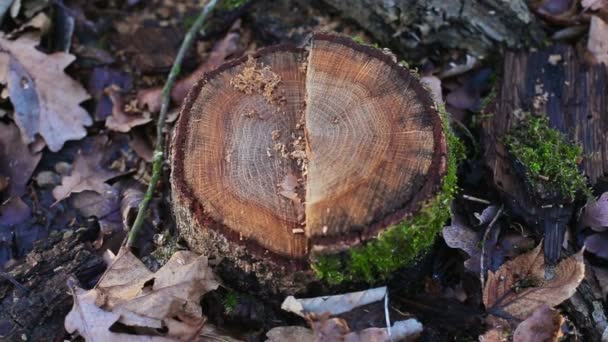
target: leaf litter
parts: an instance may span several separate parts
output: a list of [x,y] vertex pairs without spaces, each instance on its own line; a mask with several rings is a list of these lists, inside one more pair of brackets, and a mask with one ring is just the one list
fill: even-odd
[[[207,258],[187,251],[176,252],[166,264],[155,273],[150,272],[143,263],[123,247],[116,256],[108,254],[107,259],[111,263],[94,289],[86,291],[73,285],[74,306],[65,321],[66,330],[70,333],[77,333],[88,340],[120,340],[128,335],[129,341],[150,341],[191,340],[200,334],[205,322],[199,302],[202,295],[217,288],[219,284],[207,263]],[[117,333],[109,330],[118,323],[135,328],[142,333],[137,335],[129,335]]]

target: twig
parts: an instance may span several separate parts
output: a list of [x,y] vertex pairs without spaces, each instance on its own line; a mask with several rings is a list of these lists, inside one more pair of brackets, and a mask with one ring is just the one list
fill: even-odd
[[464,194],[462,195],[463,199],[464,199],[468,200],[485,204],[491,204],[491,202],[487,200],[469,195]]
[[485,264],[484,260],[485,252],[485,244],[487,240],[490,231],[497,220],[503,211],[504,205],[501,206],[487,227],[481,242],[481,246],[482,250],[481,249],[480,264],[480,279],[482,292],[485,287]]
[[0,277],[3,278],[11,283],[11,284],[25,293],[29,293],[29,289],[24,286],[15,279],[8,273],[4,272],[0,272]]
[[155,150],[153,156],[153,167],[152,176],[146,192],[142,201],[139,206],[138,213],[128,236],[127,246],[132,247],[138,236],[146,216],[149,204],[153,196],[156,185],[161,175],[162,165],[164,158],[164,142],[165,140],[163,130],[165,123],[170,101],[170,95],[175,81],[178,76],[184,56],[190,47],[197,33],[202,26],[209,15],[216,5],[217,0],[210,0],[203,8],[193,24],[186,34],[174,62],[162,91],[162,100],[160,112],[157,124],[157,138]]

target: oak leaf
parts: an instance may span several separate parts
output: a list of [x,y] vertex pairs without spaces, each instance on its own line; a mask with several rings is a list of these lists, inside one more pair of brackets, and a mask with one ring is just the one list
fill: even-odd
[[488,313],[508,319],[525,320],[541,305],[546,304],[552,307],[559,304],[573,295],[584,277],[585,267],[583,259],[582,250],[559,263],[554,269],[554,277],[549,280],[545,279],[545,266],[541,243],[533,250],[519,256],[501,266],[497,272],[488,272],[488,278],[483,293],[483,301]]
[[[75,306],[66,319],[66,328],[71,327],[70,332],[78,331],[81,335],[86,333],[87,326],[81,322],[96,321],[89,315],[98,314],[109,322],[115,320],[110,325],[106,324],[96,330],[91,340],[104,340],[108,327],[117,322],[130,327],[146,328],[150,331],[165,330],[163,337],[181,340],[193,340],[200,332],[205,322],[200,305],[200,299],[203,294],[214,289],[219,285],[208,266],[206,257],[200,257],[191,252],[183,251],[176,252],[167,263],[155,273],[150,272],[143,263],[124,247],[116,256],[110,255],[107,259],[110,263],[108,270],[104,273],[95,288],[87,292],[75,293]],[[75,311],[82,311],[83,299],[88,306],[87,311],[79,316]],[[156,342],[159,336],[146,336]],[[80,307],[75,307],[78,301]]]
[[40,39],[38,34],[27,33],[14,40],[10,40],[0,33],[0,83],[7,84],[10,98],[15,110],[15,120],[22,133],[22,138],[25,143],[33,142],[37,134],[40,134],[51,151],[55,152],[60,150],[66,141],[80,139],[86,136],[85,126],[91,125],[92,121],[86,110],[78,105],[89,98],[87,92],[79,83],[65,74],[64,69],[75,60],[75,56],[61,52],[46,54],[36,49]]
[[123,334],[110,331],[110,327],[120,320],[120,314],[103,310],[95,304],[101,293],[95,289],[88,291],[84,290],[75,286],[71,286],[74,301],[73,308],[67,316],[64,325],[67,332],[71,334],[77,332],[88,341],[102,341],[125,342],[131,341],[138,342],[166,342],[174,340],[158,336],[138,336],[130,334]]

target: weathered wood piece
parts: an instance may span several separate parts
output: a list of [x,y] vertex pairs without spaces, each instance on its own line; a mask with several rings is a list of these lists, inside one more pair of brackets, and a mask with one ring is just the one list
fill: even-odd
[[[102,258],[91,252],[84,243],[80,242],[78,234],[71,234],[63,235],[57,232],[46,239],[36,242],[34,249],[26,256],[25,261],[7,272],[12,282],[5,277],[0,277],[0,341],[61,341],[65,338],[64,321],[65,317],[72,307],[72,297],[67,286],[67,278],[74,277],[84,286],[92,287],[105,268],[105,264]],[[15,281],[25,288],[14,285]]]
[[[505,134],[520,122],[523,111],[545,114],[551,126],[565,133],[570,139],[583,147],[584,153],[581,168],[592,183],[608,174],[608,68],[604,65],[588,65],[572,46],[556,45],[538,51],[528,52],[510,52],[506,53],[501,84],[498,88],[497,96],[486,111],[489,115],[483,121],[482,143],[486,163],[493,174],[493,181],[503,195],[513,214],[525,220],[531,225],[538,225],[544,220],[559,223],[561,230],[552,235],[559,252],[562,244],[564,231],[573,213],[557,207],[543,209],[526,194],[520,177],[516,175],[502,140]],[[592,288],[597,286],[587,276],[575,294],[565,305],[577,327],[593,340],[599,340],[606,327],[595,320],[596,313],[605,311],[605,304]],[[577,251],[570,250],[565,254],[571,254]]]
[[436,56],[436,51],[444,51],[448,49],[457,49],[466,51],[475,56],[491,56],[499,46],[520,47],[542,41],[544,35],[539,22],[528,8],[526,0],[505,1],[501,0],[450,0],[397,0],[393,1],[377,0],[322,0],[338,10],[341,16],[352,19],[372,34],[379,43],[394,49],[411,60],[417,60],[431,56]]
[[194,87],[182,109],[172,148],[172,174],[173,206],[179,229],[194,250],[213,256],[225,257],[247,272],[252,271],[264,283],[281,291],[300,289],[311,279],[307,264],[311,256],[323,253],[336,253],[373,239],[389,226],[414,214],[437,193],[446,170],[446,144],[440,117],[429,95],[409,72],[395,63],[392,57],[368,46],[360,45],[347,38],[316,33],[308,50],[279,46],[261,50],[252,57],[233,61],[208,74]]

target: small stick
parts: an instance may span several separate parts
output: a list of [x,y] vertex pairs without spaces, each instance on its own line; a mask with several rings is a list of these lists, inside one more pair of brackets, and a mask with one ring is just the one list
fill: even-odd
[[464,194],[463,193],[462,197],[467,200],[473,201],[485,204],[491,204],[491,202],[487,200],[472,196]]
[[487,240],[490,231],[492,227],[495,223],[503,211],[504,205],[501,206],[492,220],[488,225],[482,239],[481,245],[482,249],[480,259],[480,274],[481,288],[483,292],[485,285],[485,265],[484,261],[485,251],[485,244]]
[[174,62],[162,91],[162,102],[159,116],[157,124],[157,138],[155,150],[153,156],[153,167],[152,176],[146,192],[142,201],[139,206],[138,213],[128,236],[127,243],[127,247],[132,247],[138,236],[146,216],[149,204],[153,196],[156,185],[161,175],[162,165],[164,158],[164,135],[163,131],[169,106],[170,98],[170,94],[181,67],[182,62],[186,53],[192,44],[194,37],[216,5],[217,0],[210,0],[203,8],[193,24],[186,34]]
[[24,286],[15,279],[9,274],[5,272],[0,272],[0,277],[4,278],[5,279],[15,286],[15,287],[19,289],[25,293],[29,293],[29,289]]

